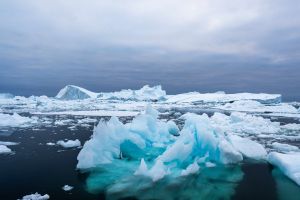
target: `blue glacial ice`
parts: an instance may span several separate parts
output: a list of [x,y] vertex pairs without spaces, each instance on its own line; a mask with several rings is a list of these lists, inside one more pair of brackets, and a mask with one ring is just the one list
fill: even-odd
[[[240,169],[239,165],[231,165],[241,162],[244,158],[251,159],[262,160],[266,159],[267,152],[262,145],[247,138],[243,138],[234,132],[228,132],[227,129],[222,129],[228,121],[232,120],[231,124],[238,123],[242,124],[241,120],[222,114],[217,115],[219,120],[223,115],[225,123],[219,125],[216,121],[216,115],[209,118],[206,114],[200,115],[189,113],[182,116],[180,120],[184,120],[184,124],[180,131],[174,121],[160,120],[158,111],[149,106],[146,110],[134,118],[131,122],[124,124],[119,121],[117,117],[112,117],[108,122],[100,121],[95,128],[90,140],[86,142],[77,157],[78,161],[77,168],[83,172],[89,171],[89,176],[86,182],[87,188],[90,192],[105,191],[111,195],[124,195],[124,191],[130,191],[133,196],[138,195],[142,200],[144,195],[141,191],[158,186],[159,190],[166,190],[167,185],[178,184],[193,184],[188,181],[195,179],[199,181],[194,187],[202,187],[201,191],[204,187],[197,184],[208,184],[207,189],[209,194],[215,192],[214,188],[218,188],[218,181],[211,183],[206,183],[215,178],[224,183],[223,187],[228,187],[228,190],[224,189],[223,194],[226,198],[231,196],[238,181],[242,179],[243,174]],[[173,199],[172,194],[168,193],[166,199]],[[185,198],[185,192],[180,190],[181,195]],[[227,183],[227,178],[233,179],[231,183]],[[243,127],[247,130],[247,119]],[[197,194],[202,197],[207,193]],[[226,174],[232,170],[232,174]],[[220,192],[214,194],[220,196]],[[242,128],[237,130],[242,132]]]

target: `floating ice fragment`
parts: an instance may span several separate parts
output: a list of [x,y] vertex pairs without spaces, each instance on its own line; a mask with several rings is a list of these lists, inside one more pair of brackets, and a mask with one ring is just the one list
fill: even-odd
[[68,148],[77,147],[81,146],[81,142],[77,139],[75,140],[69,140],[65,141],[61,140],[57,141],[57,145],[59,145],[65,148]]
[[0,154],[5,154],[10,153],[13,151],[11,149],[4,145],[0,145]]
[[21,197],[23,198],[19,200],[46,200],[50,199],[50,196],[48,194],[42,195],[38,193],[34,193],[36,194],[25,195],[27,196]]
[[65,191],[71,191],[74,187],[73,186],[65,185],[61,188]]

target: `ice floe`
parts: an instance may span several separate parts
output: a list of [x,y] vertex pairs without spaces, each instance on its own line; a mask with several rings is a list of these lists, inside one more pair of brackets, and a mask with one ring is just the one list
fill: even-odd
[[65,185],[62,187],[63,190],[68,192],[69,191],[73,190],[74,187],[73,186]]
[[11,149],[4,145],[0,145],[0,154],[5,154],[10,153],[13,151]]
[[276,166],[277,167],[288,177],[292,180],[299,185],[300,185],[300,153],[298,152],[289,153],[283,154],[284,153],[271,152],[268,156],[268,160],[271,164]]
[[38,193],[34,193],[34,194],[27,195],[22,197],[23,198],[19,200],[46,200],[50,199],[50,196],[48,194],[42,195]]
[[37,120],[32,118],[20,116],[20,115],[16,113],[10,114],[6,114],[0,113],[0,126],[17,127],[24,127],[29,126],[33,124],[37,123]]
[[61,140],[57,141],[57,142],[56,144],[61,146],[65,148],[70,148],[77,147],[81,146],[81,142],[77,139],[75,140],[69,140],[65,141]]

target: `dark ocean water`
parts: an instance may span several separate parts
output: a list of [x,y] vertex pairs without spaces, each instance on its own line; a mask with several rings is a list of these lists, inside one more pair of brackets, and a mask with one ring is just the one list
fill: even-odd
[[[78,139],[82,142],[86,141],[92,133],[93,127],[78,127],[78,129],[72,131],[65,126],[59,126],[57,127],[42,127],[38,129],[27,128],[9,129],[0,132],[0,141],[8,141],[19,142],[21,144],[9,147],[16,153],[12,155],[0,155],[0,200],[11,200],[20,198],[25,195],[37,192],[41,194],[49,194],[51,199],[67,199],[84,200],[117,199],[123,197],[130,199],[135,198],[121,194],[116,196],[108,196],[102,191],[91,193],[86,184],[88,174],[82,173],[76,170],[77,158],[80,148],[66,149],[61,147],[44,145],[48,142],[55,142],[62,139]],[[162,183],[158,186],[143,191],[138,194],[149,199],[182,199],[176,198],[177,194],[183,195],[186,191],[191,194],[189,199],[223,199],[246,200],[262,199],[295,200],[300,198],[300,187],[285,177],[281,172],[274,170],[272,166],[266,163],[246,162],[239,166],[235,166],[222,171],[212,171],[210,176],[206,177],[207,181],[203,181],[203,176],[195,177],[191,177],[178,184],[171,186],[166,186]],[[71,192],[66,192],[61,189],[65,184],[75,186]],[[206,187],[215,188],[215,193],[203,195]],[[241,180],[232,183],[232,177],[241,177]],[[139,200],[139,195],[134,197]]]

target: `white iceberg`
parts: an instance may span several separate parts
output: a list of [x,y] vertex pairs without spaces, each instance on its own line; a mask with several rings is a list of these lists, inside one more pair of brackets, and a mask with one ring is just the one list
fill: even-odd
[[34,193],[36,194],[32,194],[24,196],[19,200],[46,200],[50,199],[50,196],[48,194],[42,195],[38,193]]
[[299,185],[300,185],[300,153],[298,152],[289,153],[283,154],[284,153],[271,152],[268,156],[268,160],[271,164],[276,166],[277,167],[288,177],[292,180]]
[[73,85],[67,85],[59,91],[59,92],[56,96],[57,99],[72,100],[83,99],[92,98],[96,98],[98,94],[99,93],[95,93],[83,88]]
[[[65,141],[61,140],[57,141],[57,142],[56,144],[61,146],[65,148],[70,148],[77,147],[81,146],[81,142],[77,139],[75,140],[69,140]],[[49,145],[49,144],[50,143],[46,144]]]

